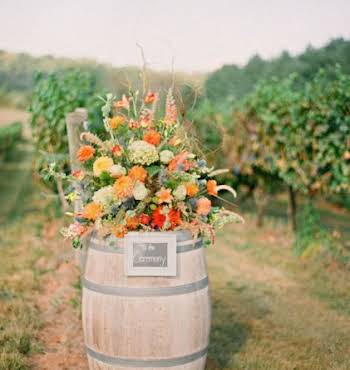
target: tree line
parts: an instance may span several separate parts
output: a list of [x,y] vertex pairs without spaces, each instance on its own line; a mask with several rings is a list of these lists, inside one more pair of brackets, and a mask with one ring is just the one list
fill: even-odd
[[286,51],[282,52],[278,57],[266,60],[262,59],[259,55],[255,55],[250,58],[247,64],[241,67],[234,64],[230,65],[226,65],[210,74],[205,82],[204,88],[205,94],[211,102],[219,103],[223,100],[239,100],[246,94],[252,91],[256,83],[260,80],[274,77],[279,78],[284,78],[293,73],[297,73],[300,78],[299,83],[310,80],[321,68],[329,72],[330,77],[334,77],[334,65],[337,64],[341,65],[345,73],[350,73],[350,41],[342,38],[338,38],[331,41],[321,48],[316,48],[309,46],[299,55],[293,56]]

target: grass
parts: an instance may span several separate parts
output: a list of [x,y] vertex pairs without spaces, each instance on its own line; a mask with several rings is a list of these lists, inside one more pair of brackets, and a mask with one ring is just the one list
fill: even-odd
[[[320,216],[321,226],[331,231],[337,231],[346,245],[350,246],[350,227],[349,229],[350,215],[346,210],[326,202],[322,199],[316,199],[316,207]],[[271,221],[272,220],[278,223],[287,224],[287,201],[284,195],[270,199],[267,205],[265,212],[266,217]],[[253,199],[249,199],[242,204],[241,205],[241,209],[246,213],[253,215],[257,212]],[[306,203],[306,199],[300,196],[298,198],[298,213],[302,210]],[[301,220],[298,220],[300,225]]]
[[[38,259],[37,249],[28,242],[25,233],[31,225],[27,223],[22,223],[23,220],[18,219],[11,224],[3,225],[0,230],[1,234],[1,245],[0,249],[1,255],[0,289],[0,370],[6,370],[27,369],[27,357],[31,352],[39,350],[35,338],[40,326],[39,314],[35,306],[34,295],[36,295],[40,289],[40,285],[37,275],[35,264]],[[25,230],[21,231],[24,226]]]
[[287,232],[285,224],[268,219],[264,228],[260,230],[255,228],[253,218],[247,214],[246,226],[229,226],[219,236],[217,245],[207,251],[212,290],[213,308],[213,326],[207,370],[228,370],[259,369],[274,370],[293,369],[310,370],[349,369],[350,339],[350,303],[349,299],[350,279],[349,271],[338,265],[315,259],[301,260],[293,256],[291,249],[292,236]]
[[[29,148],[24,147],[13,154],[10,161],[1,164],[0,193],[1,210],[0,245],[1,258],[0,281],[0,370],[18,370],[27,369],[27,359],[30,354],[41,349],[36,340],[36,336],[40,328],[40,317],[33,298],[40,290],[40,277],[41,271],[37,267],[36,263],[45,253],[40,244],[40,233],[37,228],[40,218],[38,207],[33,209],[33,199],[32,195],[33,187],[31,179],[31,153]],[[15,165],[21,163],[20,167]]]

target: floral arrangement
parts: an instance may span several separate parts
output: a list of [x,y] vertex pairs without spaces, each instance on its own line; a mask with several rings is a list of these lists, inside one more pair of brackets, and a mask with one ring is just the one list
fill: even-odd
[[226,190],[235,195],[235,191],[227,185],[219,185],[214,177],[228,170],[215,170],[207,165],[205,160],[197,157],[189,148],[189,141],[178,117],[177,108],[170,89],[166,97],[165,112],[162,118],[156,118],[158,94],[151,92],[140,99],[138,93],[116,100],[112,94],[108,94],[102,109],[107,140],[103,140],[90,132],[84,132],[80,137],[85,144],[80,147],[76,155],[82,166],[82,170],[76,171],[68,177],[75,184],[74,190],[66,197],[72,201],[79,200],[82,209],[74,214],[74,222],[64,229],[63,234],[72,240],[75,247],[80,246],[82,237],[95,229],[101,237],[114,236],[121,238],[129,231],[168,231],[180,229],[190,230],[194,236],[200,235],[209,243],[214,241],[215,234],[214,229],[230,222],[243,220],[239,215],[220,207],[213,206],[212,197],[218,197],[219,191]]

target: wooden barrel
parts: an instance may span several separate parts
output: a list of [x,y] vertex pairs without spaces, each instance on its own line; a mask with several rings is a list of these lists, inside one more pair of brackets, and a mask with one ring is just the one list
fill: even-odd
[[93,237],[90,242],[83,283],[82,317],[86,348],[90,370],[139,370],[144,369],[201,370],[205,368],[206,357],[209,340],[211,311],[206,263],[201,239],[192,240],[188,232],[177,232],[177,277],[133,277],[124,275],[123,244],[122,239],[110,246]]

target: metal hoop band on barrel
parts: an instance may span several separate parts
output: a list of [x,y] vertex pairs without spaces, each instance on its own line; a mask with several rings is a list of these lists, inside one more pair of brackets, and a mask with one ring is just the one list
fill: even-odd
[[[91,238],[89,245],[89,248],[91,248],[98,251],[109,253],[116,253],[123,254],[124,252],[124,248],[104,243],[99,240],[95,238]],[[177,253],[183,253],[198,249],[202,247],[202,241],[201,239],[197,239],[195,240],[191,240],[179,242],[177,244]]]
[[89,356],[99,361],[110,365],[114,365],[126,367],[134,367],[149,368],[166,367],[181,366],[197,360],[201,358],[207,354],[208,346],[202,350],[192,354],[180,357],[165,359],[154,359],[150,360],[134,359],[123,358],[113,357],[97,352],[86,346],[86,350]]
[[83,287],[89,290],[99,293],[110,295],[122,296],[139,297],[162,296],[169,296],[176,295],[185,294],[197,291],[208,287],[208,277],[207,277],[195,282],[187,284],[175,286],[159,287],[137,288],[139,287],[126,287],[106,286],[94,283],[84,278],[82,280]]

